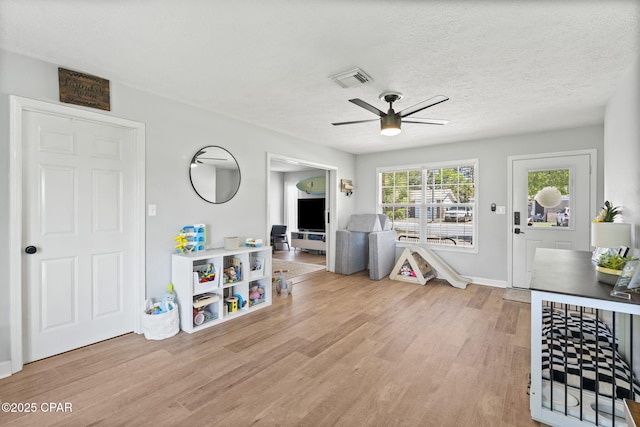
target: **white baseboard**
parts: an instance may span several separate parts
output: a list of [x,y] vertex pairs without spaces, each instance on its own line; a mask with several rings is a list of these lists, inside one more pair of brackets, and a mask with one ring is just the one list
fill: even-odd
[[0,362],[0,379],[8,377],[12,375],[12,364],[10,360],[6,360],[8,361],[4,361]]
[[483,285],[488,286],[501,288],[505,288],[509,287],[507,281],[491,279],[475,277],[465,276],[466,277],[470,279],[473,284]]

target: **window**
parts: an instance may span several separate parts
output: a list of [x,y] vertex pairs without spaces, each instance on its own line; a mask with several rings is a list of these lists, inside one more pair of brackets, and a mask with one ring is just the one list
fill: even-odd
[[476,232],[475,210],[476,204],[476,184],[477,160],[469,160],[454,163],[422,165],[404,168],[378,168],[379,211],[389,216],[399,242],[408,242],[437,245],[460,248],[474,248]]
[[[527,225],[544,229],[548,229],[553,226],[572,228],[573,224],[570,221],[570,169],[544,169],[546,170],[528,171],[528,223]],[[561,196],[559,203],[555,206],[551,207],[543,207],[536,199],[536,195],[546,187],[551,187],[557,189]]]

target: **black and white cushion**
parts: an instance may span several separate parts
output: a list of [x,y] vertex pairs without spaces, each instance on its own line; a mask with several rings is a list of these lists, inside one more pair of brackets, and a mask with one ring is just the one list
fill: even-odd
[[598,319],[591,315],[583,314],[581,319],[579,312],[568,311],[566,318],[564,311],[557,310],[543,309],[543,323],[542,334],[548,337],[565,338],[565,337],[579,343],[581,339],[588,342],[598,341],[602,345],[610,347],[617,346],[617,340],[613,335],[607,325]]
[[550,379],[550,366],[552,371],[553,380],[575,387],[593,391],[605,396],[614,396],[618,398],[634,398],[640,401],[640,387],[633,380],[631,371],[629,367],[616,350],[617,342],[607,325],[595,318],[583,316],[581,329],[580,317],[570,313],[565,317],[564,312],[559,313],[544,309],[543,316],[542,364],[543,378]]

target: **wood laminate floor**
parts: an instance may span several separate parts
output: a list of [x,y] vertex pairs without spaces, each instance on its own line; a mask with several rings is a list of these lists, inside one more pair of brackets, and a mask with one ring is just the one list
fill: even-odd
[[326,256],[323,254],[318,254],[312,253],[302,250],[292,250],[286,251],[288,250],[279,250],[272,253],[272,258],[287,261],[322,265],[326,265]]
[[[463,291],[436,279],[424,286],[389,280],[369,281],[368,271],[345,277],[323,271],[312,273],[296,284],[293,295],[282,297],[275,293],[273,306],[191,335],[184,333],[163,341],[148,341],[141,335],[130,334],[26,365],[23,371],[0,381],[0,401],[36,404],[37,412],[25,414],[0,413],[0,425],[116,426],[120,425],[177,426],[485,426],[536,426],[530,417],[527,390],[530,354],[530,305],[502,299],[503,289],[471,285]],[[71,403],[73,412],[44,412],[48,402]]]

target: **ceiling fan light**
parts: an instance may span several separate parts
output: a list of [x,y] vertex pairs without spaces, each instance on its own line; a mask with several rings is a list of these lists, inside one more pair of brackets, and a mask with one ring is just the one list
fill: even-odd
[[401,133],[401,129],[396,127],[389,127],[385,128],[382,128],[381,131],[381,135],[386,136],[393,136],[397,135]]
[[401,117],[397,114],[392,115],[388,115],[381,118],[381,135],[388,136],[393,136],[397,135],[401,133]]

